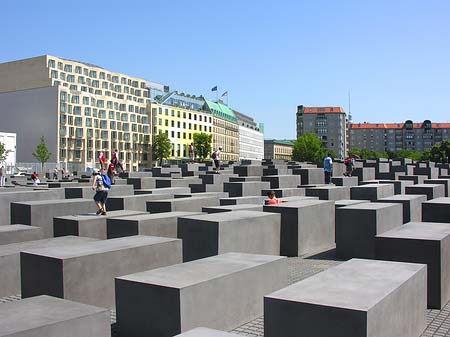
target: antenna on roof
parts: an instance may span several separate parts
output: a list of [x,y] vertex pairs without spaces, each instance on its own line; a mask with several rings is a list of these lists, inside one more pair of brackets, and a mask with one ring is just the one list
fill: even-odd
[[352,122],[351,107],[351,102],[350,89],[348,89],[348,112],[349,110],[348,118],[350,122]]

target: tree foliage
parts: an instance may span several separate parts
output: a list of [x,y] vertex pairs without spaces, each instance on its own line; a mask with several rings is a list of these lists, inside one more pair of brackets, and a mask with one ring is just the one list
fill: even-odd
[[200,159],[200,161],[202,161],[210,155],[212,146],[212,134],[208,134],[201,132],[203,133],[194,133],[193,135],[194,149],[195,153]]
[[382,152],[384,153],[380,153],[373,150],[367,149],[351,148],[348,152],[350,157],[351,156],[357,155],[362,159],[368,159],[387,158],[389,154]]
[[320,140],[315,134],[311,133],[306,133],[297,139],[294,143],[292,156],[293,160],[297,161],[308,162],[312,162],[318,164],[322,162],[327,153],[327,151],[324,146]]
[[11,151],[12,150],[7,150],[5,144],[1,142],[0,143],[0,163],[3,163],[6,159],[8,155]]
[[163,160],[166,159],[170,158],[172,147],[171,143],[166,133],[160,133],[154,137],[153,148],[156,160],[160,160],[160,164],[162,165]]
[[52,154],[48,149],[45,141],[45,137],[41,135],[40,142],[36,147],[36,151],[31,154],[41,163],[42,167],[42,171],[43,170],[44,164],[51,158]]

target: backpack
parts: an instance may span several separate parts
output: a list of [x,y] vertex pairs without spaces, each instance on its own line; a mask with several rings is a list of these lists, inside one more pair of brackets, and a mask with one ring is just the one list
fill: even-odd
[[216,151],[212,152],[211,157],[213,160],[216,160],[217,156],[216,152],[214,152]]
[[345,158],[344,164],[348,166],[349,165],[351,164],[351,159],[347,158],[346,160]]
[[109,176],[105,175],[106,174],[101,174],[101,176],[104,187],[109,188],[107,189],[111,188],[112,184],[110,179]]

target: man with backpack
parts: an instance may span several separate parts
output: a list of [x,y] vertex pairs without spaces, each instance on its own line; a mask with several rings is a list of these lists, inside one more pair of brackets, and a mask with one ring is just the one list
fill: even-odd
[[211,157],[214,162],[214,168],[213,168],[216,173],[219,174],[220,166],[220,155],[222,148],[220,145],[217,150],[214,151],[211,155]]
[[108,176],[103,173],[103,169],[100,175],[100,169],[94,168],[93,173],[93,182],[92,189],[96,191],[94,196],[94,200],[97,206],[98,210],[96,213],[98,215],[107,215],[106,210],[106,203],[108,195],[109,190],[111,187],[111,181]]

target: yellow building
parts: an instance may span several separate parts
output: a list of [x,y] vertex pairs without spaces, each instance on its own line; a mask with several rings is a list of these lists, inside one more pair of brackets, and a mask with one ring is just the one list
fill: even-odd
[[211,134],[213,122],[212,114],[203,109],[204,100],[200,97],[186,95],[174,91],[158,99],[158,103],[151,103],[150,106],[152,117],[153,135],[166,133],[172,145],[172,152],[170,160],[181,160],[189,158],[188,145],[193,142],[193,133],[202,133]]
[[270,139],[268,140],[264,140],[264,159],[285,160],[292,160],[293,145],[292,141],[286,140],[280,140]]
[[[40,133],[44,133],[50,149],[53,153],[53,161],[71,170],[84,170],[86,166],[96,166],[99,152],[104,150],[106,158],[110,158],[111,153],[117,148],[119,152],[119,157],[126,169],[133,170],[147,166],[151,160],[149,155],[151,136],[149,114],[146,107],[150,102],[150,90],[145,80],[110,71],[91,64],[47,55],[0,64],[0,112],[5,118],[1,121],[4,128],[18,133],[18,162],[34,161],[25,149],[29,148],[39,139]],[[26,122],[29,118],[33,118],[33,123]]]

